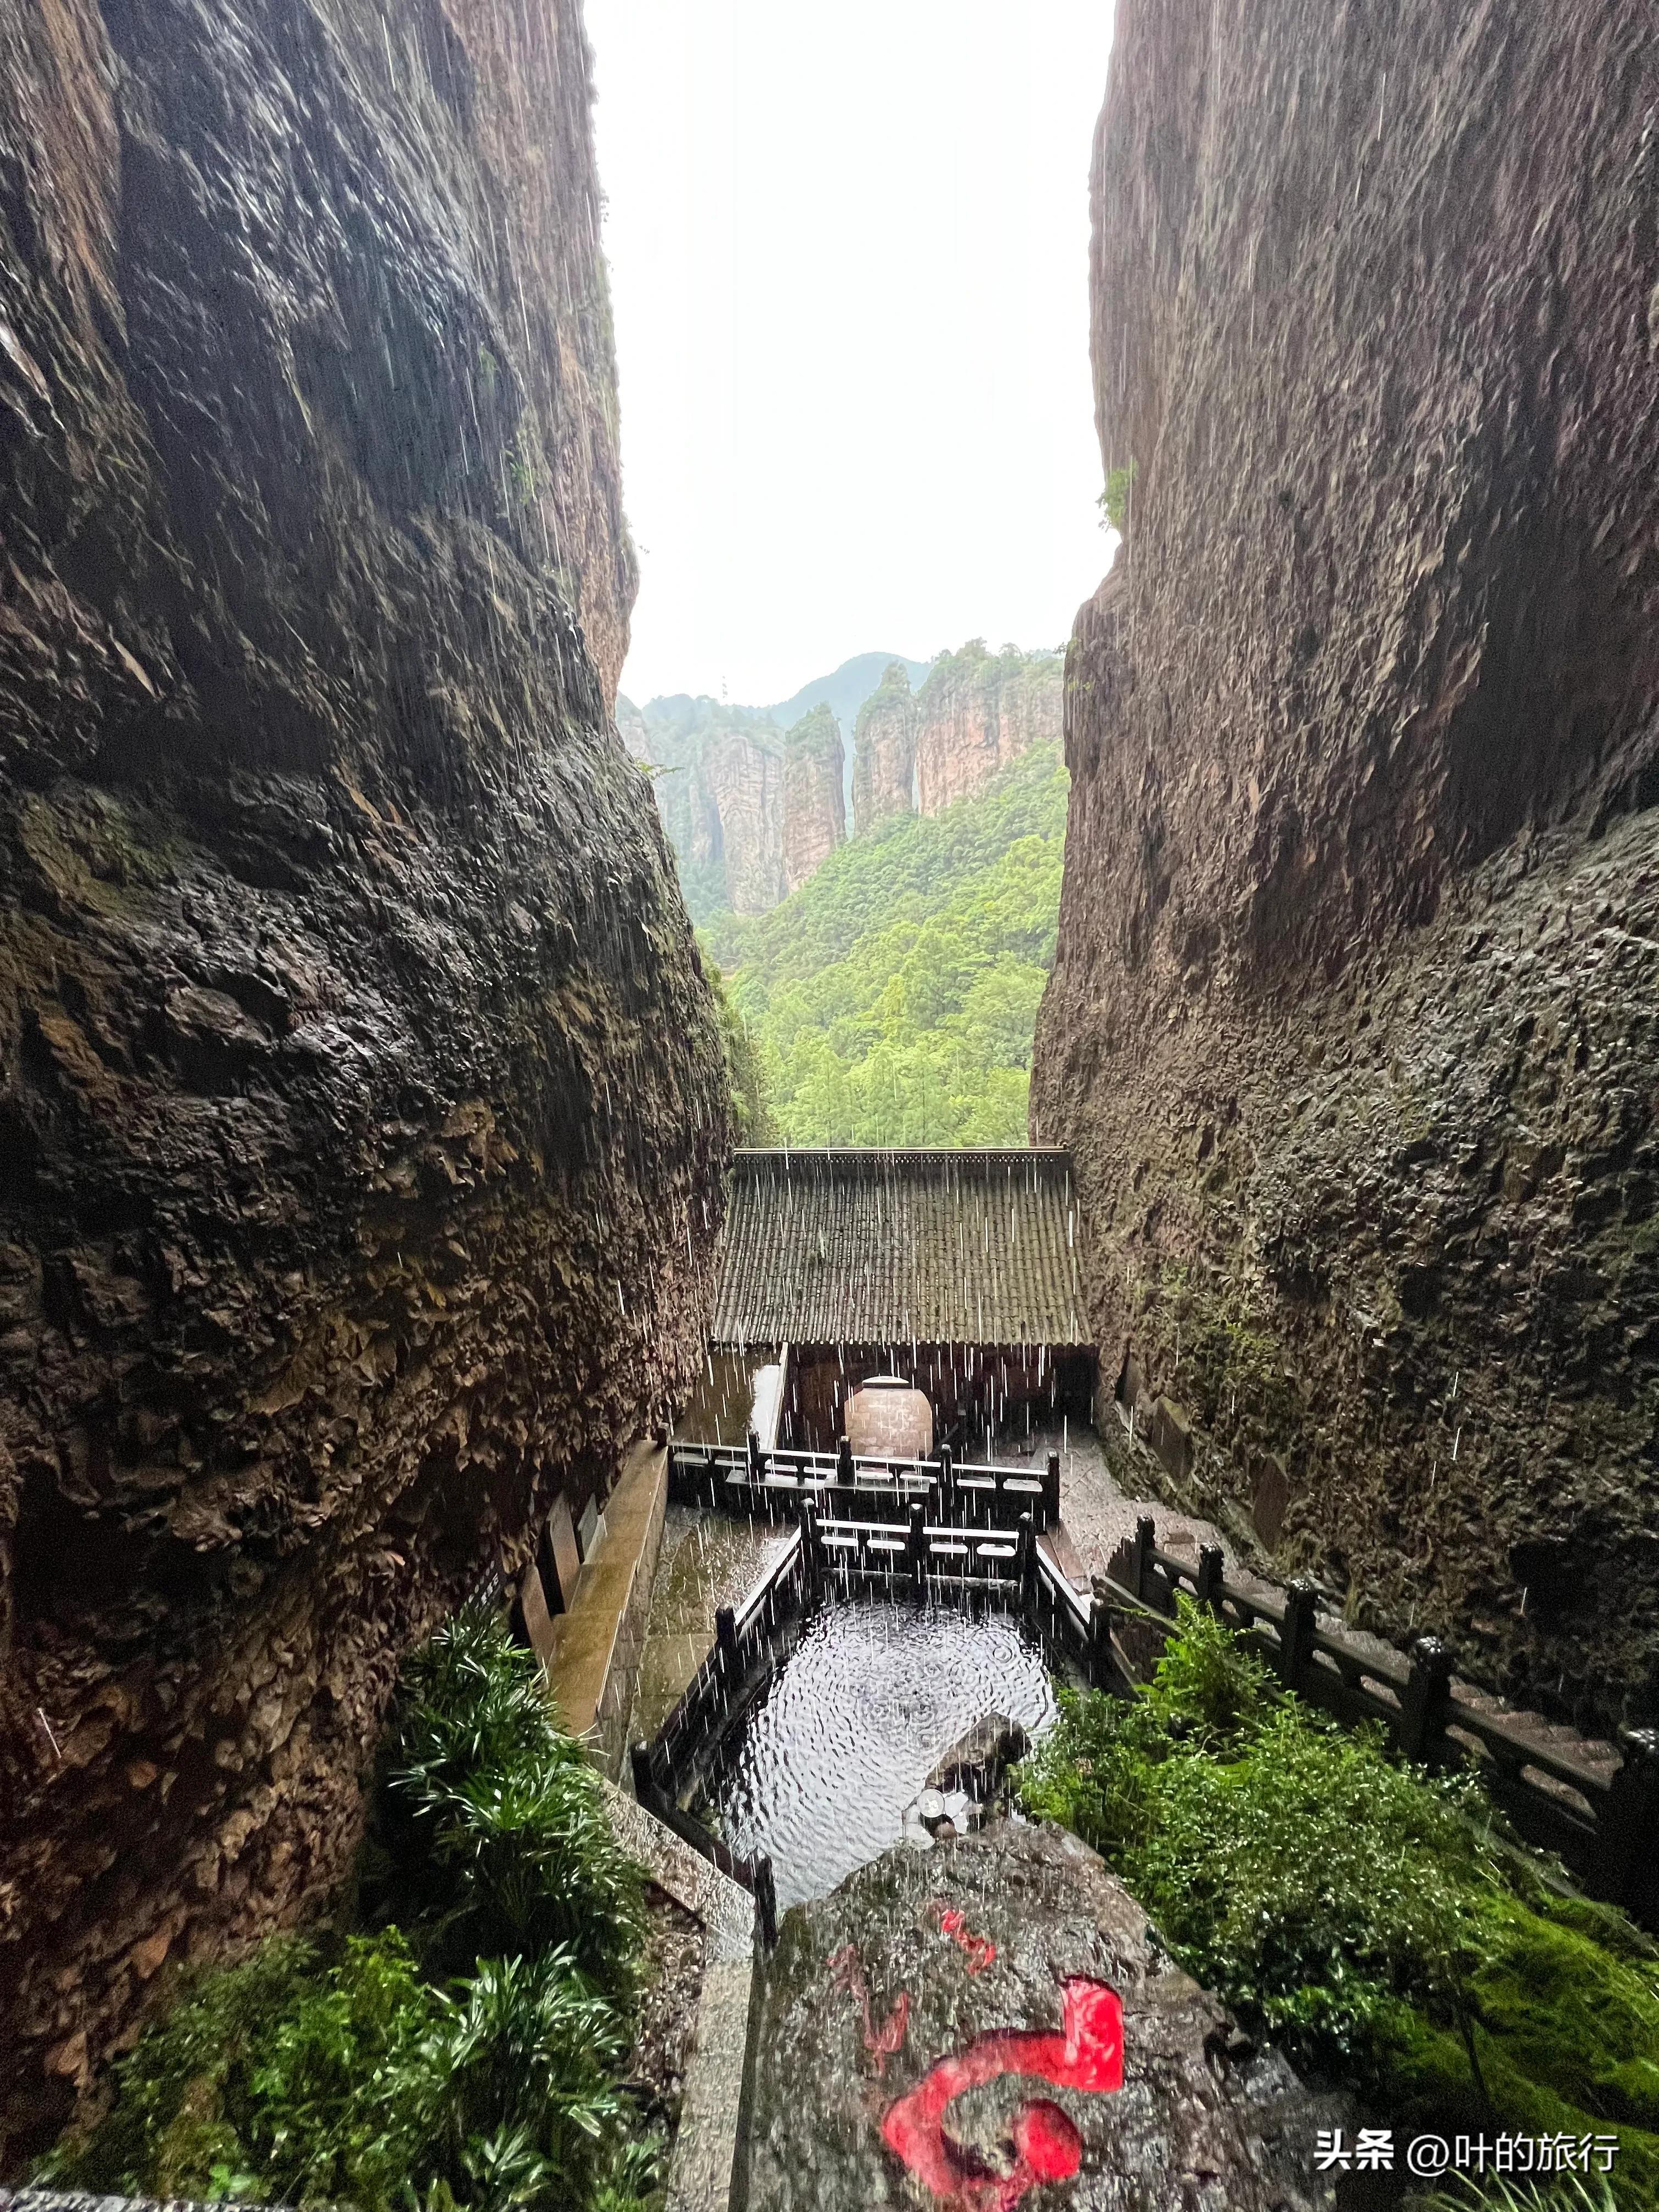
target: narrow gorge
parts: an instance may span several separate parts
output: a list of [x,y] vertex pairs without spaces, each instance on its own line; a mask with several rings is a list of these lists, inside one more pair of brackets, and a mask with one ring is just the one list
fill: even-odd
[[0,2212],[228,2204],[411,2212],[1634,2212],[1659,2205],[1659,31],[1652,0],[1516,9],[1491,0],[1068,0],[1029,14],[926,0],[883,17],[554,0],[0,0]]

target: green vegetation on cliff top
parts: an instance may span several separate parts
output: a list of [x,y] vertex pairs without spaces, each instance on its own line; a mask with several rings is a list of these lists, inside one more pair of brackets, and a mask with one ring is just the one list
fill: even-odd
[[784,743],[786,758],[815,755],[834,756],[842,750],[842,738],[836,718],[829,707],[821,705],[810,710],[787,730]]
[[896,659],[889,662],[883,672],[880,683],[864,700],[858,708],[853,729],[854,745],[876,714],[896,702],[914,702],[915,694],[908,671],[905,662]]
[[837,849],[799,890],[762,917],[714,916],[700,933],[704,947],[723,969],[727,995],[750,1040],[769,1115],[781,1140],[800,1145],[1019,1145],[1026,1142],[1032,1030],[1055,943],[1068,781],[1056,749],[1038,745],[1013,762],[981,793],[932,817],[897,816]]

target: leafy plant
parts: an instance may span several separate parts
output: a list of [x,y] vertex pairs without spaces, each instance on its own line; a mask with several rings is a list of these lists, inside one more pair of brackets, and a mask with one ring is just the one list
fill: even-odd
[[1104,519],[1103,526],[1121,532],[1127,526],[1135,471],[1134,465],[1133,461],[1108,471],[1105,488],[1099,499]]
[[1583,2176],[1571,2172],[1537,2179],[1492,2176],[1481,2181],[1469,2177],[1428,2196],[1410,2200],[1418,2212],[1620,2212],[1609,2175]]
[[118,2069],[114,2107],[85,2139],[69,2139],[49,2154],[37,2177],[78,2187],[186,2197],[254,2192],[304,2203],[341,2198],[370,2208],[388,2204],[428,2132],[429,2088],[421,2056],[437,2015],[435,1996],[421,1982],[407,1943],[395,1929],[376,1937],[350,1939],[332,1964],[317,1943],[276,1938],[240,1965],[198,1978],[166,2019],[146,2034]]
[[380,1833],[386,1853],[365,1886],[372,1917],[415,1913],[423,1929],[429,1964],[455,1966],[470,1958],[562,1947],[579,1972],[613,2001],[626,2002],[634,1995],[633,1962],[642,1934],[642,1892],[638,1870],[615,1849],[596,1776],[577,1742],[556,1726],[535,1656],[514,1645],[493,1615],[469,1609],[442,1627],[410,1662],[386,1752]]
[[720,970],[710,959],[704,965],[715,1000],[726,1054],[735,1142],[743,1146],[766,1145],[775,1141],[777,1134],[771,1111],[764,1066],[757,1042],[726,988]]
[[1621,1914],[1560,1893],[1540,1864],[1498,1844],[1494,1817],[1472,1778],[1432,1778],[1395,1763],[1380,1729],[1346,1733],[1288,1696],[1224,1626],[1187,1601],[1152,1682],[1133,1701],[1062,1692],[1060,1721],[1021,1777],[1026,1809],[1061,1821],[1097,1847],[1156,1919],[1176,1960],[1308,2065],[1347,2080],[1398,2116],[1542,2132],[1620,2131],[1621,2166],[1634,2190],[1659,2190],[1659,1953]]
[[362,1887],[366,1904],[388,1923],[369,1935],[269,1941],[244,1962],[198,1977],[118,2067],[112,2108],[94,2128],[59,2143],[37,2176],[67,2185],[167,2197],[270,2198],[302,2206],[349,2203],[373,2212],[435,2212],[527,2206],[574,2212],[643,2212],[658,2186],[659,2145],[636,2142],[635,2112],[617,2081],[632,2040],[631,2006],[642,1924],[641,1875],[616,1850],[595,1777],[574,1741],[554,1724],[538,1670],[491,1615],[464,1613],[410,1661],[380,1766],[375,1852]]
[[464,2172],[491,2203],[579,2202],[605,2136],[627,2126],[631,2109],[614,2084],[631,2041],[625,2022],[574,1967],[568,1949],[533,1956],[478,1960],[476,1974],[448,1998],[424,2054],[430,2078],[441,2087],[439,2120]]

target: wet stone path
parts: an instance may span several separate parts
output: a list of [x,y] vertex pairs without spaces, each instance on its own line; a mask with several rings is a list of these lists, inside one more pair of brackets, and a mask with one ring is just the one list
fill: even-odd
[[766,1576],[788,1540],[789,1530],[672,1504],[667,1510],[651,1598],[639,1678],[628,1734],[629,1741],[647,1741],[655,1736],[714,1644],[716,1608],[738,1603]]

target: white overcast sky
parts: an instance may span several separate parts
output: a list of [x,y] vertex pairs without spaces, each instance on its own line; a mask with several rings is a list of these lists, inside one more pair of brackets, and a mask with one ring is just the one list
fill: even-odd
[[769,704],[859,652],[884,649],[921,659],[976,635],[1030,647],[1058,645],[1108,564],[1087,361],[1087,167],[1111,40],[1112,0],[586,0],[599,90],[595,114],[619,356],[625,501],[642,568],[623,690],[637,700],[681,690]]

